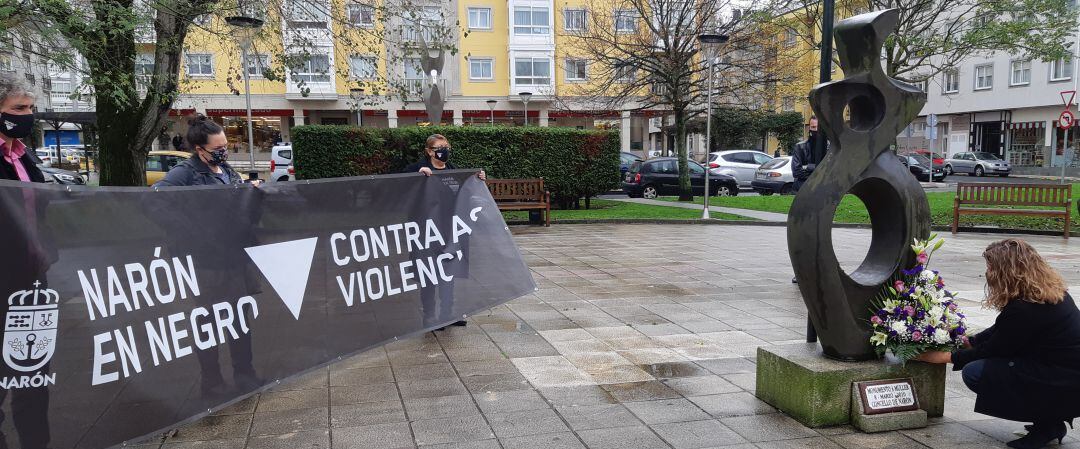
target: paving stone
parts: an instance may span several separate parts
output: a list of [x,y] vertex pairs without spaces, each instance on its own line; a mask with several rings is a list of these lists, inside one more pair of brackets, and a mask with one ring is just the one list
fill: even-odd
[[482,440],[461,442],[419,446],[420,449],[502,449],[498,441],[494,439],[489,439],[487,440]]
[[476,394],[492,391],[507,391],[532,389],[532,387],[523,375],[516,373],[511,374],[498,374],[463,377],[462,381],[471,393]]
[[326,407],[329,405],[329,395],[327,390],[296,390],[294,391],[266,392],[261,394],[257,409],[258,412],[267,412],[294,409]]
[[330,387],[329,391],[331,405],[342,405],[369,402],[394,401],[400,400],[396,384],[389,383],[387,384],[381,384],[337,387]]
[[570,430],[552,409],[539,409],[506,413],[494,413],[486,415],[495,434],[501,439],[530,435],[565,432]]
[[874,434],[854,433],[829,437],[836,443],[846,449],[923,449],[925,446],[897,432],[886,432],[884,433]]
[[331,426],[336,427],[356,427],[407,421],[401,401],[387,401],[385,402],[373,402],[336,406],[331,407],[330,413],[331,417]]
[[771,414],[725,418],[721,420],[723,424],[751,442],[757,442],[791,439],[817,437],[818,433],[802,425],[790,417],[777,413]]
[[469,394],[466,388],[458,378],[445,378],[411,382],[402,382],[398,384],[401,395],[403,399],[427,398],[434,397],[462,395]]
[[707,376],[684,377],[665,379],[660,381],[683,396],[702,396],[728,393],[741,392],[742,389],[719,376],[715,375],[705,375]]
[[609,428],[581,431],[577,434],[589,449],[654,449],[671,447],[653,432],[650,428],[643,426]]
[[684,398],[652,401],[628,402],[623,405],[647,424],[653,424],[705,420],[711,417],[693,403]]
[[223,416],[209,416],[187,426],[177,429],[175,433],[168,437],[167,442],[193,441],[200,440],[219,440],[247,436],[253,419],[253,415],[225,415]]
[[454,365],[459,375],[463,377],[482,375],[505,374],[515,374],[519,373],[518,368],[508,359],[505,358],[497,360],[461,361],[455,361]]
[[516,390],[512,391],[490,391],[472,395],[484,414],[501,413],[539,409],[547,409],[551,407],[546,400],[542,397],[534,390]]
[[569,406],[556,407],[556,410],[573,430],[577,431],[617,427],[635,426],[641,424],[640,420],[624,406],[620,404],[604,404],[600,405]]
[[601,386],[611,394],[614,398],[620,402],[629,402],[679,398],[679,394],[659,381],[650,381],[646,382],[639,382],[605,385]]
[[677,449],[696,449],[730,445],[747,442],[748,441],[713,418],[705,420],[656,424],[649,426],[661,437]]
[[573,433],[565,432],[557,433],[534,435],[502,439],[500,441],[504,449],[585,449],[582,444]]
[[843,449],[838,444],[823,437],[814,437],[812,438],[807,438],[788,440],[783,440],[760,442],[755,444],[757,448],[764,449]]
[[[247,447],[249,449],[326,449],[331,447],[330,442],[330,430],[324,429],[283,434],[258,436],[249,437]],[[354,446],[344,445],[338,446],[333,447],[351,448],[360,446]]]
[[394,374],[395,380],[399,382],[408,381],[417,381],[457,377],[457,374],[453,366],[449,363],[432,363],[434,364],[413,365],[397,367],[393,370]]
[[420,445],[431,444],[454,443],[478,440],[485,440],[495,438],[494,433],[481,415],[474,415],[470,416],[460,416],[417,420],[411,423],[416,443]]
[[958,423],[948,423],[937,425],[932,425],[925,428],[900,431],[900,433],[926,446],[933,448],[967,448],[999,446],[999,442],[991,437]]
[[715,395],[687,397],[689,400],[714,417],[720,418],[774,413],[776,410],[749,393],[741,392]]
[[269,435],[290,433],[308,430],[323,429],[328,428],[328,420],[329,410],[324,407],[321,408],[299,409],[276,411],[254,414],[250,435]]
[[480,414],[480,410],[476,407],[471,396],[467,395],[456,395],[454,396],[445,396],[441,397],[408,399],[404,401],[404,406],[410,420],[426,419],[442,417],[476,415]]
[[336,427],[331,430],[334,448],[408,448],[415,447],[408,423],[400,422],[366,426],[348,427]]
[[539,392],[548,402],[557,407],[609,404],[613,404],[618,401],[606,390],[596,385],[585,385],[581,386],[567,386],[543,388],[537,388]]
[[[160,446],[163,449],[244,449],[247,443],[246,438],[233,438],[235,439],[219,440],[182,442],[172,443],[166,443]],[[127,445],[122,447],[126,449],[136,449],[140,446]],[[147,446],[148,447],[155,448],[160,447],[157,445]]]

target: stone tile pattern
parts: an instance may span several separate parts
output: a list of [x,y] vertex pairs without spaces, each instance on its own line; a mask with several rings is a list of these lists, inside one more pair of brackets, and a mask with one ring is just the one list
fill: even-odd
[[[444,448],[734,448],[811,447],[816,448],[1003,447],[1021,425],[972,413],[974,397],[950,371],[946,415],[925,429],[869,435],[847,428],[808,429],[753,397],[756,347],[803,340],[806,312],[792,278],[783,227],[691,225],[564,225],[547,228],[515,228],[515,236],[540,288],[530,295],[471,317],[468,325],[398,341],[297,378],[197,422],[142,443],[135,447]],[[995,315],[979,307],[983,286],[981,252],[995,235],[964,234],[953,238],[934,260],[952,287],[960,293],[975,327],[986,327]],[[1027,238],[1075,285],[1080,284],[1080,243],[1049,237]],[[836,230],[833,240],[846,268],[856,267],[870,242],[868,230]],[[1070,435],[1066,447],[1080,447],[1080,441]]]

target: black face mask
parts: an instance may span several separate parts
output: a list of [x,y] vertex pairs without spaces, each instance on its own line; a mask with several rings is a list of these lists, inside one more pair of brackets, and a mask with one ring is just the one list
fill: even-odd
[[34,114],[26,114],[18,115],[6,113],[0,113],[0,133],[12,138],[24,138],[31,135],[35,121]]
[[227,150],[223,148],[216,150],[203,149],[210,154],[210,160],[207,162],[211,165],[219,166],[226,162],[228,158]]
[[450,150],[448,149],[441,148],[435,150],[434,153],[436,159],[444,163],[448,161],[450,156]]

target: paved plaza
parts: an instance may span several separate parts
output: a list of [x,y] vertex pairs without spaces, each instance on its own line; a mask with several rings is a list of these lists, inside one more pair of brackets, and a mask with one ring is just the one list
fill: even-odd
[[[950,370],[945,415],[924,429],[868,435],[846,427],[809,429],[754,398],[756,347],[804,341],[806,310],[794,285],[783,227],[699,225],[558,225],[550,228],[520,227],[513,230],[539,288],[536,293],[471,317],[468,325],[396,342],[308,374],[138,447],[193,448],[577,448],[618,449],[641,448],[969,448],[1002,447],[1022,425],[973,413],[974,397]],[[994,314],[977,306],[983,290],[981,250],[1000,235],[963,234],[952,238],[932,261],[951,288],[960,292],[974,327],[991,324]],[[1080,287],[1080,241],[1051,237],[1028,238],[1067,278],[1075,294]],[[837,230],[833,237],[846,267],[856,266],[869,245],[869,230]],[[1063,447],[1080,448],[1080,431],[1073,431]]]

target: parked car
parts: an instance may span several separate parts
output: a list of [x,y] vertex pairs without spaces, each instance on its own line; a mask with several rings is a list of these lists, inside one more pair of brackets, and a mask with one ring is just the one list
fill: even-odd
[[289,181],[290,179],[288,170],[293,158],[293,153],[291,144],[287,143],[282,143],[272,147],[270,165],[270,182],[281,181]]
[[149,151],[146,167],[146,173],[147,185],[150,186],[163,178],[167,172],[180,163],[190,158],[192,154],[182,151],[167,150],[167,151]]
[[962,173],[979,177],[989,174],[995,174],[1006,178],[1011,172],[1011,168],[1009,163],[1001,159],[995,154],[984,152],[961,152],[946,160],[944,170],[946,175],[951,175],[955,173]]
[[914,154],[921,155],[930,160],[932,154],[933,166],[938,167],[944,166],[945,158],[940,154],[923,149],[919,149],[917,150],[913,150],[904,154]]
[[740,187],[747,188],[752,187],[752,183],[755,178],[757,169],[774,158],[763,152],[751,150],[730,150],[710,153],[708,157],[708,164],[711,173],[731,176],[736,179]]
[[620,152],[620,179],[624,179],[627,172],[632,164],[636,161],[642,160],[641,158],[633,153],[625,152]]
[[[632,164],[623,183],[623,190],[629,197],[642,197],[651,199],[661,195],[671,195],[678,194],[679,181],[678,158],[654,158],[646,161],[637,161]],[[710,195],[717,196],[734,196],[738,194],[738,185],[736,179],[728,175],[709,174]],[[695,195],[704,194],[705,170],[703,166],[693,161],[688,161],[690,172],[692,190]]]
[[84,185],[86,180],[78,173],[71,171],[50,167],[43,164],[39,164],[38,167],[42,172],[46,183],[64,185]]
[[794,194],[794,180],[790,155],[789,156],[775,158],[759,167],[756,171],[752,186],[755,191],[762,195],[771,195],[775,193],[782,194]]
[[54,151],[49,149],[37,149],[36,152],[37,158],[41,161],[41,165],[46,167],[50,167],[59,159],[54,155]]
[[946,175],[940,166],[933,168],[931,173],[930,161],[927,157],[920,155],[911,154],[907,155],[899,155],[897,156],[901,163],[905,165],[916,179],[925,182],[937,182],[945,179]]

